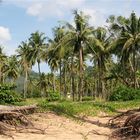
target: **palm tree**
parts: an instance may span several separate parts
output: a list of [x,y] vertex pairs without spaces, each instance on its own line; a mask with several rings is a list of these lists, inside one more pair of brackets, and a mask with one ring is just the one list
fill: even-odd
[[87,46],[88,41],[88,37],[91,35],[92,29],[93,28],[89,27],[88,21],[89,17],[83,14],[83,12],[78,12],[76,9],[74,12],[74,25],[75,23],[74,27],[72,24],[66,23],[66,28],[68,29],[68,33],[65,36],[61,42],[64,46],[69,46],[73,47],[73,52],[77,54],[78,52],[79,60],[79,92],[78,96],[79,94],[78,100],[80,101],[82,100],[83,90],[83,60],[84,62],[83,57],[83,50],[85,46]]
[[7,66],[5,72],[6,70],[6,75],[10,80],[12,84],[13,81],[14,83],[17,78],[18,78],[19,74],[19,62],[17,60],[17,56],[13,55],[14,56],[9,57]]
[[4,78],[4,70],[6,66],[7,58],[7,57],[3,52],[2,47],[0,47],[0,63],[1,61],[0,66],[0,83],[2,83]]
[[[40,78],[38,82],[37,87],[38,85],[41,90],[41,95],[42,97],[45,96],[47,84],[46,77],[45,73],[41,73]],[[48,93],[46,96],[48,97]]]
[[31,70],[31,60],[28,59],[29,56],[28,56],[30,52],[30,50],[29,46],[27,42],[22,42],[21,45],[20,44],[17,51],[18,53],[18,57],[20,57],[20,58],[19,62],[21,67],[22,67],[23,70],[25,75],[24,82],[24,98],[26,98],[27,90],[28,75],[30,70]]
[[91,41],[89,45],[91,53],[93,54],[94,65],[98,67],[98,96],[100,96],[100,95],[105,98],[105,85],[104,81],[106,68],[106,62],[109,56],[110,56],[110,52],[112,48],[111,45],[112,45],[111,42],[111,37],[107,35],[107,30],[101,27],[98,27],[95,31],[94,29],[93,36],[90,38],[90,42]]
[[52,53],[53,51],[53,55],[48,55],[50,56],[49,60],[50,58],[51,60],[51,56],[53,60],[55,56],[56,58],[58,63],[59,63],[60,79],[59,83],[60,85],[60,94],[63,94],[61,93],[62,91],[62,67],[63,59],[65,55],[65,52],[68,50],[63,46],[65,45],[58,45],[61,41],[64,36],[65,36],[66,32],[65,27],[63,26],[60,26],[53,28],[53,33],[54,39],[49,39],[49,44],[52,52],[49,53]]
[[45,48],[46,46],[45,42],[46,38],[44,35],[45,34],[41,32],[40,34],[39,31],[34,32],[36,33],[32,33],[30,38],[29,39],[29,43],[31,47],[30,53],[28,54],[30,54],[29,57],[32,61],[33,66],[37,61],[38,67],[39,75],[41,74],[40,65],[40,64],[42,57],[42,52]]
[[51,50],[49,50],[47,54],[48,54],[48,61],[47,61],[50,67],[53,77],[53,91],[57,90],[56,89],[55,82],[55,74],[54,73],[58,70],[59,64],[59,60],[57,56],[56,56],[54,51],[52,47]]
[[[133,11],[128,19],[121,17],[122,16],[115,18],[115,17],[111,20],[113,21],[108,21],[112,24],[110,24],[110,29],[116,33],[117,31],[118,35],[117,37],[118,37],[116,45],[116,50],[120,50],[122,52],[121,55],[121,61],[123,65],[124,70],[126,65],[129,63],[131,65],[131,69],[133,73],[133,84],[134,88],[138,87],[137,81],[136,78],[137,67],[136,60],[136,56],[138,53],[139,46],[140,40],[140,18],[138,19]],[[125,71],[124,72],[125,74]]]

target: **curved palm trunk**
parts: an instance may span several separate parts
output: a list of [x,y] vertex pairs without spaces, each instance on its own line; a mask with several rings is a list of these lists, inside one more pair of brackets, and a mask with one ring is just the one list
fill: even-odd
[[24,85],[24,98],[26,98],[27,90],[27,84],[28,76],[28,72],[26,70],[25,74]]
[[82,55],[83,51],[81,46],[80,48],[79,53],[79,62],[80,66],[79,71],[79,87],[78,100],[81,101],[82,101],[83,89],[83,53]]

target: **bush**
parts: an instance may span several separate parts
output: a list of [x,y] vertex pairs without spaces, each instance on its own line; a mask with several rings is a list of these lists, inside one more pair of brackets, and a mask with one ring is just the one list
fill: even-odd
[[140,99],[140,89],[137,89],[129,88],[125,86],[120,86],[116,88],[110,96],[109,99],[111,101],[125,101],[137,99]]
[[52,91],[48,92],[48,98],[45,100],[50,101],[56,101],[60,100],[60,93],[59,92],[55,92]]
[[15,102],[19,102],[23,100],[21,98],[20,95],[17,94],[14,90],[16,87],[13,85],[3,84],[1,85],[0,86],[0,103],[12,103],[13,104]]
[[82,101],[92,101],[94,98],[91,96],[84,96],[82,99]]

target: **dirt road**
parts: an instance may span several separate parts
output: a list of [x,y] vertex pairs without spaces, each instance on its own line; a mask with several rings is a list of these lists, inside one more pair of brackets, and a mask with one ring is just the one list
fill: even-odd
[[[30,115],[30,117],[35,124],[39,127],[44,128],[48,128],[46,129],[46,133],[45,135],[41,134],[22,133],[20,133],[12,132],[14,139],[15,140],[107,140],[108,138],[108,136],[111,132],[111,130],[104,125],[108,120],[109,118],[90,117],[84,117],[85,121],[85,122],[75,119],[74,120],[67,118],[63,116],[59,116],[53,113],[38,113]],[[5,136],[0,136],[0,140],[10,140],[12,139]],[[101,135],[95,134],[96,132],[103,135]]]

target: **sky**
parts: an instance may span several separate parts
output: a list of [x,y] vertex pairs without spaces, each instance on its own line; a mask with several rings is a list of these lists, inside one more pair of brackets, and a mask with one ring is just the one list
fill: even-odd
[[[99,26],[105,26],[106,22],[106,20],[109,16],[110,15],[120,15],[128,17],[132,11],[136,12],[137,16],[140,16],[140,0],[1,0],[0,7],[0,45],[4,46],[4,52],[8,55],[16,54],[15,53],[15,51],[22,41],[26,41],[30,36],[30,34],[38,30],[41,32],[44,32],[46,36],[51,37],[52,37],[52,28],[60,24],[60,21],[67,21],[72,23],[73,21],[73,17],[72,10],[76,9],[81,10],[86,14],[90,15],[90,21],[89,21],[91,25],[96,27]],[[46,73],[50,71],[49,67],[44,63],[42,63],[41,66],[41,71]],[[34,71],[37,71],[37,67],[36,64],[33,68]]]

